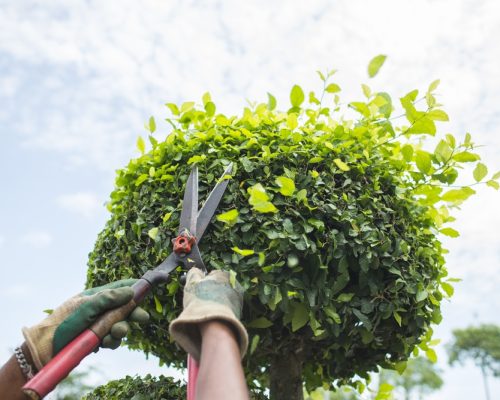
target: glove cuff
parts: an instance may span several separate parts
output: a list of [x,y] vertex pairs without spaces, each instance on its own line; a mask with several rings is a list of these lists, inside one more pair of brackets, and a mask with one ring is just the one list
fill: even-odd
[[[50,359],[50,354],[52,354],[52,346],[50,342],[45,338],[38,337],[37,335],[33,335],[34,330],[29,328],[23,327],[22,332],[25,339],[25,343],[29,351],[35,367],[38,371],[43,368],[44,364],[42,361],[42,357],[44,359],[49,358],[45,363]],[[38,348],[42,344],[41,354],[39,353]],[[34,344],[38,342],[38,347]]]
[[201,349],[201,336],[199,326],[201,323],[213,320],[222,320],[229,324],[232,328],[238,342],[241,358],[243,358],[248,348],[248,335],[246,330],[240,321],[235,316],[231,309],[218,303],[203,301],[194,301],[182,312],[178,318],[171,322],[169,329],[171,337],[187,352],[197,361],[200,361]]

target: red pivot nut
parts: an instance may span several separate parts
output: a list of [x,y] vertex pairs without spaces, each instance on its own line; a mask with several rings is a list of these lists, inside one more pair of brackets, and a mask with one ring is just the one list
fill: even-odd
[[192,245],[193,246],[196,242],[196,240],[194,236],[186,232],[185,232],[173,239],[173,249],[176,254],[187,254],[191,252]]

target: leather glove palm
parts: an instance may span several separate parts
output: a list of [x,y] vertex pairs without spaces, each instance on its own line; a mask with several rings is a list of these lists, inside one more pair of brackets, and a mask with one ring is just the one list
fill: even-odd
[[239,344],[240,352],[242,359],[245,354],[248,344],[248,336],[246,330],[240,321],[243,302],[243,289],[239,283],[235,282],[233,287],[230,282],[230,274],[225,271],[215,270],[206,276],[202,271],[196,268],[191,268],[187,275],[183,301],[184,309],[177,319],[171,322],[169,330],[171,335],[178,344],[199,362],[201,351],[201,336],[198,325],[203,322],[214,320],[221,320],[229,324],[233,329]]

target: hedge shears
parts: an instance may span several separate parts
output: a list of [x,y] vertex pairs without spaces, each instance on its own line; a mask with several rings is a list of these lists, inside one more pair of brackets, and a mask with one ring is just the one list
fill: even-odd
[[[96,349],[113,324],[126,318],[131,311],[135,308],[156,285],[168,282],[169,274],[178,266],[183,266],[187,269],[194,267],[206,272],[206,268],[203,262],[198,245],[218,206],[228,184],[227,176],[231,173],[232,163],[227,166],[222,176],[209,195],[201,209],[198,212],[198,170],[196,165],[192,168],[186,184],[182,206],[178,235],[172,240],[173,246],[173,252],[160,264],[155,268],[146,272],[132,287],[134,291],[134,297],[130,302],[123,306],[103,314],[100,319],[74,339],[56,355],[29,381],[24,385],[23,390],[30,398],[38,400],[44,397],[54,389],[57,384],[61,381],[88,355]],[[188,375],[187,396],[188,400],[194,400],[198,365],[192,357],[188,355]]]

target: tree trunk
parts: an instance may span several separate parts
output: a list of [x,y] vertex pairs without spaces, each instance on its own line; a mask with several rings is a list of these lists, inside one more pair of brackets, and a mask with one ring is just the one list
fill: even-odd
[[275,355],[272,359],[270,369],[270,400],[304,400],[303,391],[302,368],[303,364],[302,359],[296,354],[291,353],[284,355]]
[[486,371],[484,366],[481,366],[481,370],[483,378],[484,388],[485,388],[486,400],[490,400],[489,388],[488,388]]

